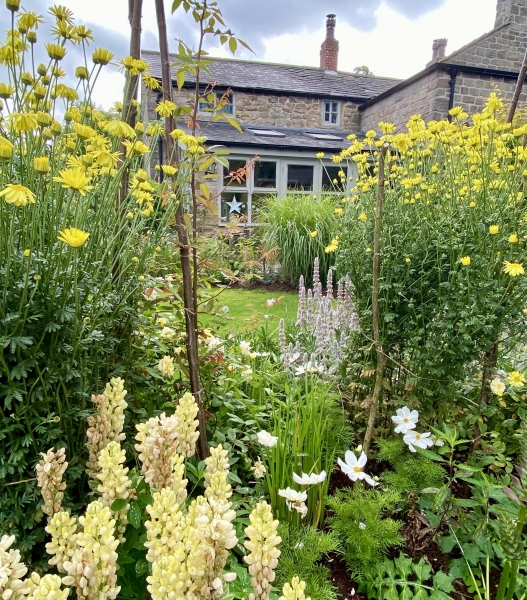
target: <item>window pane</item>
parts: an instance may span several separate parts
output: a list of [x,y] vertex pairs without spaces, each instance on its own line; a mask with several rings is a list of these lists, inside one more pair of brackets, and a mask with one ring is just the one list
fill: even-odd
[[224,104],[222,107],[218,107],[216,112],[218,113],[232,115],[233,113],[233,94],[231,93],[224,95],[224,92],[216,92],[216,100],[218,104],[223,98]]
[[[322,191],[327,192],[345,191],[346,187],[347,167],[329,166],[323,166],[322,181]],[[338,173],[343,173],[344,177],[343,177]],[[342,178],[344,178],[344,182],[342,182]]]
[[263,188],[276,188],[276,162],[261,161],[254,164],[254,187]]
[[224,186],[235,187],[246,187],[246,180],[244,176],[237,179],[232,177],[231,173],[233,173],[241,169],[245,168],[246,160],[242,159],[229,159],[229,168],[227,169],[224,168]]
[[[213,92],[210,92],[200,99],[199,104],[199,112],[205,112],[210,113],[214,111],[216,113],[232,115],[233,113],[233,94],[229,93],[224,96],[224,92],[220,91]],[[218,106],[222,99],[223,97],[224,106]]]
[[242,221],[243,222],[247,220],[247,208],[248,194],[245,192],[223,192],[221,200],[221,212],[222,222],[230,222],[234,221],[238,222]]
[[296,190],[311,191],[313,188],[313,166],[305,165],[288,165],[287,186],[287,190]]

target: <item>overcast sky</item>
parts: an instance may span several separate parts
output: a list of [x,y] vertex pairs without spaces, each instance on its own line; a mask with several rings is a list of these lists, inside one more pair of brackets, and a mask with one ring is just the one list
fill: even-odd
[[[339,70],[351,71],[357,66],[366,65],[377,75],[404,79],[424,68],[430,58],[433,38],[448,38],[447,55],[491,29],[494,24],[496,0],[218,0],[227,26],[254,49],[254,55],[245,50],[235,55],[241,58],[318,67],[320,46],[325,36],[325,14],[337,14],[336,38],[340,41]],[[72,10],[78,21],[94,29],[96,46],[108,47],[119,58],[128,54],[129,27],[127,17],[128,0],[56,0]],[[191,46],[196,40],[196,33],[190,19],[181,9],[174,16],[170,15],[171,0],[165,0],[171,50],[177,49],[175,39],[182,39]],[[115,67],[106,68],[97,83],[95,101],[107,108],[122,96],[122,80]],[[143,0],[143,49],[157,49],[156,23],[153,0]],[[22,0],[22,5],[28,10],[44,12],[55,0]],[[82,61],[80,52],[71,49],[63,67],[71,73]],[[232,57],[231,53],[217,46],[217,41],[212,36],[206,48],[213,56]],[[0,14],[5,15],[7,11],[2,7]]]

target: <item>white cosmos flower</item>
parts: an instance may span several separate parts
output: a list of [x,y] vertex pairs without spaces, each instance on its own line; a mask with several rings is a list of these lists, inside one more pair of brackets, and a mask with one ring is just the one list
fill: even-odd
[[367,528],[366,524],[362,522],[360,522],[359,525],[359,529],[364,530]]
[[414,429],[418,421],[419,415],[418,411],[415,410],[411,411],[405,405],[404,407],[396,410],[396,416],[392,416],[392,420],[396,425],[395,429],[395,433],[401,433],[406,434],[410,430]]
[[498,378],[496,378],[491,381],[490,386],[491,391],[496,395],[500,397],[505,393],[506,387],[502,380]]
[[305,502],[307,499],[307,492],[305,491],[299,492],[288,487],[285,489],[278,491],[278,495],[286,500],[286,502]]
[[425,449],[434,445],[434,443],[430,436],[432,436],[430,432],[423,433],[419,433],[414,430],[410,430],[404,435],[403,440],[408,446],[411,452],[416,452],[415,447],[416,446],[420,448]]
[[257,433],[257,439],[260,444],[267,447],[272,447],[276,446],[279,437],[273,436],[268,432],[263,430]]
[[304,473],[300,476],[293,472],[293,478],[294,482],[300,485],[305,485],[305,486],[318,484],[322,482],[326,479],[326,473],[324,470],[319,474],[313,473],[309,475]]
[[353,452],[348,450],[345,454],[345,462],[338,458],[338,463],[342,470],[352,481],[363,480],[372,486],[376,486],[377,484],[372,477],[363,472],[363,468],[367,462],[367,456],[363,451],[358,459]]
[[287,506],[289,510],[295,510],[301,515],[301,519],[305,517],[308,511],[307,505],[305,503],[307,499],[307,491],[299,492],[288,487],[286,489],[278,491],[278,495],[284,498],[286,501]]

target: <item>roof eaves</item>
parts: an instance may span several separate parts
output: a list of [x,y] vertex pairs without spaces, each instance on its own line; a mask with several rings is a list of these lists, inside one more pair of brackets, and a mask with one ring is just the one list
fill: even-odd
[[450,73],[458,73],[463,72],[491,76],[517,79],[519,74],[518,72],[495,69],[438,61],[411,77],[405,80],[393,87],[361,104],[358,108],[360,112],[379,101],[404,88],[432,72],[438,70],[446,71]]

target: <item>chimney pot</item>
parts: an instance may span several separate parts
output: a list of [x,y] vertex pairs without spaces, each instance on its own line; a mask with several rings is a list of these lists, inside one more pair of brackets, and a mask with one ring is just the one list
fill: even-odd
[[320,68],[325,71],[336,72],[338,64],[338,57],[339,43],[335,38],[336,14],[328,14],[326,22],[326,38],[321,46],[320,55]]
[[428,66],[437,62],[445,57],[446,48],[447,44],[447,38],[441,38],[439,39],[433,40],[432,51],[432,59],[428,62],[426,66]]

